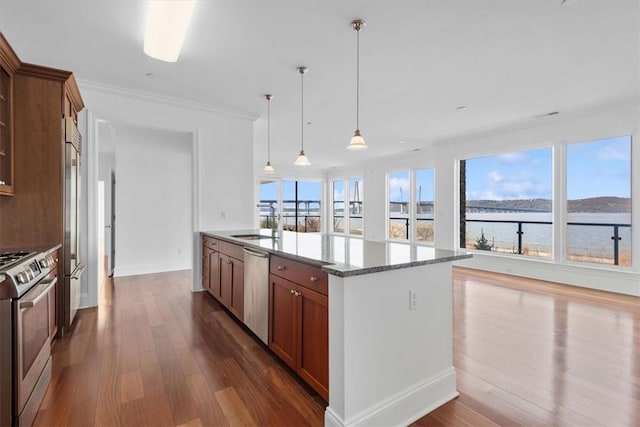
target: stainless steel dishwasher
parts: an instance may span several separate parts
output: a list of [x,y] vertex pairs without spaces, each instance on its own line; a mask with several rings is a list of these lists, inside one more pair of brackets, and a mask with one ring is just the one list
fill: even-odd
[[269,292],[269,254],[244,247],[244,322],[264,343],[268,345],[268,306],[269,302],[268,298]]

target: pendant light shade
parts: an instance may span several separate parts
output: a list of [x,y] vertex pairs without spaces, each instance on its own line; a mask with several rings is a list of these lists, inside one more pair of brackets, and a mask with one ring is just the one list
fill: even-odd
[[301,150],[294,164],[298,166],[306,166],[310,165],[310,162],[307,157],[303,150]]
[[302,66],[297,68],[298,73],[300,74],[301,80],[301,149],[299,154],[294,164],[298,166],[306,166],[310,165],[310,162],[306,155],[304,151],[304,79],[304,75],[309,69],[303,66]]
[[359,67],[359,36],[360,32],[366,24],[366,22],[362,20],[354,20],[351,24],[357,35],[357,38],[356,73],[356,129],[353,136],[348,144],[347,149],[352,150],[363,150],[367,148],[366,143],[359,129]]
[[270,159],[270,106],[271,100],[273,96],[270,94],[266,94],[265,97],[267,101],[268,112],[267,117],[268,143],[268,159],[266,164],[263,170],[263,174],[271,175],[275,173],[275,171],[271,164]]

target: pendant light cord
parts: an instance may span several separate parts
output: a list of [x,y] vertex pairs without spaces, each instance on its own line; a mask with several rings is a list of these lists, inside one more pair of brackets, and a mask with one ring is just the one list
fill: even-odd
[[359,38],[360,30],[356,30],[357,36],[357,73],[356,94],[356,129],[360,130],[359,129]]
[[304,151],[304,85],[303,80],[304,76],[304,72],[301,72],[301,125],[301,150]]
[[270,104],[271,100],[270,99],[266,99],[268,100],[268,161],[270,164]]

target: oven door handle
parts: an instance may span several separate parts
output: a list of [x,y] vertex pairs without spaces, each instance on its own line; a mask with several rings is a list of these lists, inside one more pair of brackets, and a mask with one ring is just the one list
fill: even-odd
[[[43,282],[39,284],[32,290],[19,300],[19,308],[21,309],[30,308],[34,306],[43,298],[46,296],[51,288],[56,285],[58,279],[56,277],[51,280]],[[32,294],[36,294],[33,297]]]

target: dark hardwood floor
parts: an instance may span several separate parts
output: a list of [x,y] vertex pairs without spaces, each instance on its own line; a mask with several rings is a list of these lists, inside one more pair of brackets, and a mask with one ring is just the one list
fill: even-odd
[[[242,426],[251,425],[302,426],[323,424],[325,403],[307,387],[300,383],[262,344],[237,323],[208,294],[189,292],[190,271],[122,277],[107,281],[99,307],[80,311],[74,335],[57,340],[53,348],[53,378],[35,422],[35,426]],[[640,426],[640,299],[630,297],[463,269],[454,270],[454,359],[460,396],[416,422],[415,426],[527,426],[548,425],[605,426]]]

